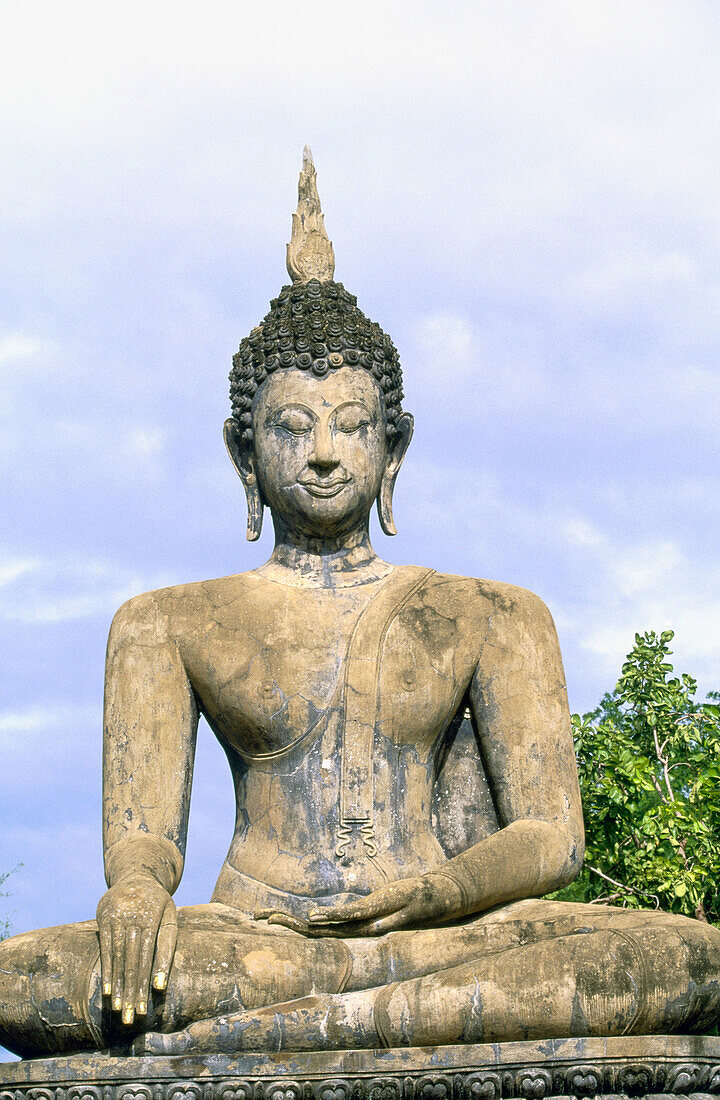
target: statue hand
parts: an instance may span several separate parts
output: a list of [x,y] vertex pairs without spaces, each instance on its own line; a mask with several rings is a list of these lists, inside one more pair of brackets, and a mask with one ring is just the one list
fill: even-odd
[[110,996],[113,1011],[122,1011],[122,1023],[132,1025],[136,1013],[146,1016],[151,983],[158,992],[165,989],[174,954],[177,936],[177,916],[174,902],[165,888],[148,873],[137,873],[113,885],[101,898],[96,911],[100,943],[102,991],[104,996]]
[[331,908],[311,910],[308,917],[308,935],[341,937],[354,936],[378,936],[400,928],[428,926],[441,921],[458,911],[459,889],[451,880],[442,875],[429,875],[396,880],[353,902]]

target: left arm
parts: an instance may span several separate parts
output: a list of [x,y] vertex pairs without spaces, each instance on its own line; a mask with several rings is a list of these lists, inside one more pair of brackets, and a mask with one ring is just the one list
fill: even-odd
[[537,597],[521,589],[511,589],[511,612],[499,610],[493,614],[488,638],[471,683],[470,698],[480,734],[482,754],[502,826],[500,830],[449,861],[440,871],[456,880],[464,899],[461,915],[482,911],[493,905],[555,891],[570,883],[580,871],[584,850],[584,830],[580,794],[563,669],[555,626],[546,605]]

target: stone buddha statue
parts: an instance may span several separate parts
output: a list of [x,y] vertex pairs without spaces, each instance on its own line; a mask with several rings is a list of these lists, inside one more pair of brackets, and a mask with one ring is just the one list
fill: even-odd
[[[275,547],[266,565],[237,575],[164,589],[132,598],[115,616],[108,644],[104,733],[104,844],[107,884],[94,921],[31,932],[0,942],[0,1042],[23,1056],[90,1050],[174,1053],[395,1047],[573,1036],[702,1031],[716,1022],[720,1006],[720,930],[680,916],[542,899],[577,876],[583,857],[583,823],[562,665],[552,617],[538,596],[510,585],[387,563],[372,550],[368,516],[376,503],[383,531],[393,535],[392,490],[412,434],[395,346],[338,282],[317,196],[314,167],[307,150],[287,263],[292,279],[234,357],[225,443],[248,497],[248,539],[258,539],[266,507],[275,526]],[[198,715],[202,713],[226,752],[238,800],[235,832],[211,902],[176,910],[172,897],[182,873]]]

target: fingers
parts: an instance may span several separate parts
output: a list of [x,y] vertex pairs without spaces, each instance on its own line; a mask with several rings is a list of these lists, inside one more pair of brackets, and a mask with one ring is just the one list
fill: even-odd
[[[112,1011],[122,1013],[122,1021],[127,1027],[133,1023],[136,1011],[143,1016],[147,1011],[147,993],[153,942],[152,934],[148,930],[135,927],[125,928],[115,919],[111,924],[110,946],[112,978],[106,982],[107,970],[103,974],[103,993],[111,996]],[[103,935],[101,931],[101,960],[103,948]],[[106,944],[109,937],[105,936]]]
[[118,1012],[122,1011],[122,1001],[124,986],[125,931],[119,920],[113,918],[111,922],[112,944],[112,969],[111,992],[111,1003],[113,1011]]
[[314,925],[320,925],[361,920],[374,917],[385,911],[384,906],[369,898],[339,906],[318,910],[311,910],[308,917],[309,922]]
[[146,1016],[151,976],[151,971],[155,947],[155,938],[149,929],[144,929],[141,934],[140,950],[138,966],[137,989],[137,998],[135,1004],[135,1010],[138,1015]]
[[373,918],[387,911],[384,906],[368,899],[363,898],[361,902],[353,903],[321,910],[311,910],[308,917],[309,923],[314,926],[353,922]]
[[[253,920],[266,920],[268,924],[285,927],[309,938],[340,938],[344,936],[363,935],[364,931],[354,931],[359,922],[355,920],[349,921],[335,916],[336,910],[323,910],[318,912],[315,918],[311,915],[308,921],[299,918],[287,913],[273,909],[260,909],[253,914]],[[363,921],[359,923],[363,927],[369,922]],[[329,912],[333,913],[330,920],[327,916]]]
[[407,926],[407,916],[405,910],[401,910],[382,918],[359,921],[341,922],[336,922],[320,925],[311,925],[308,934],[310,938],[350,938],[371,937],[380,935],[382,931],[388,931]]
[[312,909],[309,915],[310,936],[347,936],[351,937],[378,936],[394,930],[407,927],[423,917],[423,908],[419,903],[422,893],[422,880],[409,878],[395,882],[351,903],[326,910]]
[[278,910],[271,908],[260,908],[262,909],[255,910],[253,914],[253,918],[255,921],[268,920],[270,916],[278,912]]
[[309,936],[317,938],[347,938],[372,937],[379,936],[392,931],[408,927],[416,923],[413,910],[408,906],[379,918],[360,921],[330,923],[322,925],[311,925]]
[[344,905],[320,909],[310,910],[308,921],[313,925],[322,925],[343,922],[363,921],[379,917],[395,911],[403,906],[407,900],[402,892],[391,889],[380,889],[365,897]]
[[312,934],[308,922],[284,911],[268,908],[256,910],[253,915],[253,919],[257,921],[266,920],[268,924],[282,926],[290,929],[306,936]]
[[363,929],[369,922],[341,922],[339,921],[325,924],[309,925],[307,933],[308,938],[347,938],[365,935]]
[[137,998],[138,974],[138,968],[141,946],[141,933],[138,928],[134,927],[126,931],[125,938],[124,969],[124,977],[122,1001],[122,1023],[128,1026],[133,1023]]
[[110,924],[107,920],[98,919],[98,926],[100,949],[101,977],[102,992],[103,996],[110,997],[112,992],[112,969],[113,963],[112,940],[112,936]]
[[152,985],[155,990],[162,992],[167,988],[167,982],[175,951],[177,939],[177,915],[174,903],[170,900],[165,908],[155,944]]
[[159,991],[165,991],[177,940],[177,918],[174,905],[168,905],[166,909],[156,938],[152,929],[133,926],[126,928],[116,919],[112,920],[108,929],[104,924],[100,928],[101,964],[103,995],[110,996],[112,1012],[122,1012],[122,1024],[130,1027],[136,1015],[146,1016],[148,1009],[148,997],[152,978],[152,987]]
[[177,940],[177,917],[174,904],[163,886],[158,883],[135,880],[111,886],[98,904],[97,921],[100,946],[102,996],[109,998],[111,1011],[121,1014],[122,1024],[132,1026],[136,1015],[147,1016],[151,981],[155,989],[162,991],[166,988]]
[[367,923],[390,915],[406,907],[417,891],[419,880],[403,879],[374,891],[368,895],[345,904],[332,907],[310,909],[307,922],[278,910],[266,908],[258,910],[253,914],[256,920],[266,920],[271,924],[278,924],[312,937],[374,934],[366,931]]
[[406,909],[401,909],[396,912],[373,921],[369,922],[366,928],[363,932],[357,934],[368,936],[380,936],[392,931],[407,927],[411,922],[411,913]]
[[307,921],[301,919],[285,913],[275,912],[270,915],[267,919],[267,923],[271,925],[279,925],[290,929],[303,935],[308,935],[310,929]]

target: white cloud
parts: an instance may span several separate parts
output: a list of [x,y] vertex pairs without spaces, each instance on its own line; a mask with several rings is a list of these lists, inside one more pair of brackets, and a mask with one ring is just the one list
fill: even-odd
[[416,332],[416,337],[419,347],[426,357],[425,364],[435,368],[437,374],[441,379],[450,369],[454,375],[463,376],[468,370],[472,370],[480,352],[478,330],[468,319],[449,312],[436,312],[419,319]]
[[564,524],[560,525],[559,530],[570,543],[578,547],[601,548],[605,543],[603,536],[594,523],[578,516],[568,519]]
[[15,408],[6,414],[0,447],[0,457],[5,475],[18,482],[30,480],[32,492],[42,482],[52,484],[61,478],[63,487],[68,489],[67,471],[72,470],[72,484],[76,485],[88,478],[107,489],[112,485],[126,482],[130,476],[138,486],[161,483],[167,476],[166,451],[169,439],[169,429],[157,425],[128,422],[92,405],[84,418],[44,417],[38,415],[36,396],[22,391],[15,393]]
[[36,559],[18,564],[11,559],[8,563],[0,563],[0,582],[7,573],[0,611],[0,621],[35,624],[67,622],[99,615],[111,615],[126,600],[139,593],[174,583],[176,579],[167,574],[143,575],[109,561],[68,557],[64,559]]
[[97,718],[97,707],[78,705],[64,705],[44,706],[36,705],[21,710],[0,712],[0,737],[12,737],[19,734],[30,734],[45,733],[76,722],[85,723]]
[[23,576],[34,571],[39,568],[41,564],[40,559],[34,558],[29,558],[21,559],[16,559],[0,560],[0,587],[11,584]]
[[161,454],[166,444],[167,433],[158,428],[150,428],[134,427],[129,431],[127,439],[127,448],[129,453],[134,455],[139,459],[144,460],[153,458]]
[[425,316],[415,317],[409,334],[406,379],[409,402],[413,405],[431,403],[440,398],[439,412],[446,409],[453,420],[461,423],[468,418],[476,419],[479,411],[492,407],[497,416],[554,401],[553,379],[543,372],[543,363],[518,354],[517,348],[503,346],[501,334],[489,327],[485,329],[470,317],[447,311],[438,311]]
[[[97,696],[93,703],[51,699],[0,712],[0,749],[4,763],[0,773],[0,804],[17,806],[29,798],[36,809],[44,797],[47,801],[47,815],[53,817],[52,805],[60,804],[67,819],[75,819],[85,812],[75,803],[79,794],[93,804],[99,801],[101,788],[102,704],[102,684],[98,684]],[[25,858],[21,850],[11,854],[12,862]],[[15,821],[19,825],[24,819],[22,812]],[[34,689],[39,692],[44,686],[39,685]],[[55,816],[53,827],[58,823]]]
[[[8,897],[3,906],[16,932],[92,918],[98,901],[105,888],[102,872],[101,850],[97,820],[98,801],[94,796],[84,800],[78,797],[71,819],[54,820],[50,830],[43,819],[35,823],[24,823],[13,820],[4,826],[3,845],[0,857],[11,867],[21,862],[22,866],[7,884]],[[26,794],[27,800],[37,814],[42,814],[41,800],[34,801]]]
[[9,333],[0,337],[0,368],[17,361],[37,356],[43,349],[43,343],[37,339],[21,333]]
[[673,442],[673,435],[658,441],[653,434],[662,431],[715,440],[720,416],[720,371],[685,357],[674,348],[663,360],[663,349],[628,353],[620,348],[613,361],[596,361],[600,353],[593,345],[571,352],[589,357],[586,362],[568,362],[568,351],[559,356],[542,342],[515,336],[456,313],[441,312],[415,318],[409,336],[406,379],[409,406],[435,404],[436,414],[462,426],[489,415],[496,423],[525,424],[529,430],[545,430],[554,425],[558,433],[584,434],[588,440],[602,433],[647,441],[648,452],[662,454]]
[[717,628],[720,618],[720,568],[700,555],[663,538],[628,544],[616,535],[607,535],[589,547],[580,564],[588,581],[583,596],[565,604],[564,624],[574,644],[591,655],[595,667],[611,678],[618,675],[624,657],[631,647],[636,632],[672,629],[675,633],[673,648],[676,671],[688,672],[699,681],[701,693],[720,688],[720,635]]
[[90,420],[61,419],[54,421],[44,429],[55,456],[80,467],[89,467],[96,477],[100,471],[105,477],[126,479],[130,473],[136,478],[140,475],[152,478],[161,478],[165,475],[164,454],[168,439],[168,430],[154,425],[127,423],[107,415],[97,414]]
[[657,591],[659,585],[665,585],[670,577],[677,575],[680,567],[686,565],[677,546],[666,540],[661,540],[626,548],[610,558],[610,569],[620,595],[631,599]]
[[689,284],[696,285],[698,280],[697,264],[687,255],[679,253],[640,255],[629,255],[621,251],[598,267],[578,274],[578,287],[584,291],[604,299],[611,295],[627,302],[628,295],[661,287],[672,293]]
[[427,530],[431,565],[452,572],[489,575],[538,590],[555,617],[570,673],[569,688],[573,705],[589,708],[598,700],[587,695],[590,680],[602,690],[612,688],[637,631],[673,629],[676,668],[698,678],[701,692],[720,688],[720,566],[688,541],[631,534],[616,522],[605,527],[564,499],[561,486],[535,501],[523,497],[514,486],[492,474],[469,477],[466,470],[416,461],[409,463],[398,520],[402,538],[403,522]]

